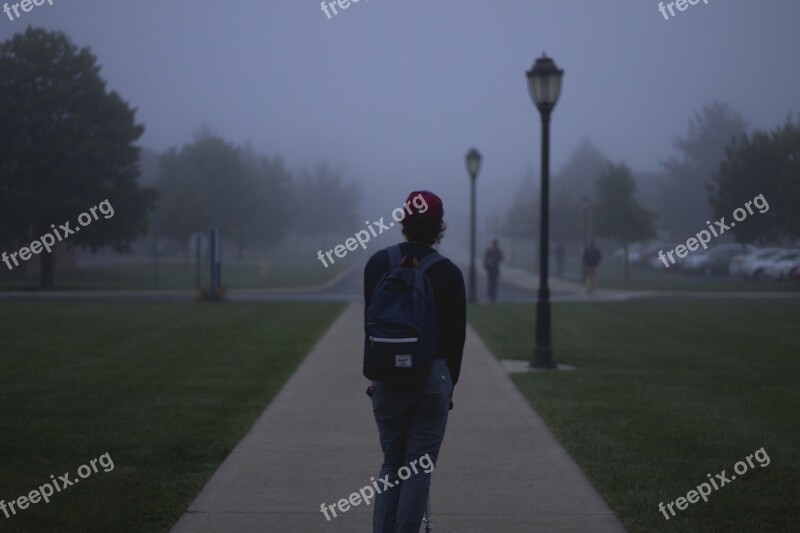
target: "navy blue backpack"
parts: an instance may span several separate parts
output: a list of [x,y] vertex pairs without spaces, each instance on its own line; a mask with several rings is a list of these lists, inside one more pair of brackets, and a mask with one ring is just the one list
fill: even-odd
[[423,384],[432,371],[436,348],[435,302],[431,283],[424,271],[445,258],[433,251],[420,262],[411,254],[402,259],[400,245],[387,248],[391,268],[379,279],[366,313],[363,375],[372,380],[401,385],[410,386]]

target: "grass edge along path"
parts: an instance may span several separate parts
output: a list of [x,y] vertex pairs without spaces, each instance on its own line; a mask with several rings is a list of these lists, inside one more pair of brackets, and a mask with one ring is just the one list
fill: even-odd
[[[796,411],[800,401],[800,331],[797,327],[798,305],[792,302],[594,302],[553,304],[553,332],[555,360],[578,366],[576,371],[517,374],[512,379],[631,532],[797,531],[798,514],[796,482],[800,477],[800,421]],[[533,351],[535,307],[530,303],[470,307],[470,321],[498,358],[528,359]],[[769,466],[756,467],[713,493],[667,520],[658,510],[658,502],[670,503],[724,470],[729,478],[736,463],[763,447],[771,460]]]
[[103,303],[23,302],[0,305],[0,355],[4,371],[0,375],[0,402],[4,413],[0,420],[0,498],[8,502],[69,471],[74,478],[78,467],[107,452],[115,464],[112,471],[100,471],[52,496],[49,503],[39,501],[7,519],[0,513],[0,529],[18,531],[168,531],[211,476],[344,307],[339,303],[226,303],[218,305]]

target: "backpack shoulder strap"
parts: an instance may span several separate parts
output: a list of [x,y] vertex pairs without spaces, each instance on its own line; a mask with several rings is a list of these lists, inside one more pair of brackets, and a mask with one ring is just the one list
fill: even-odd
[[431,267],[436,264],[447,259],[435,251],[426,256],[419,262],[418,269],[423,273]]
[[400,245],[399,244],[388,247],[387,250],[389,257],[389,271],[395,267],[399,264],[402,259],[402,255]]

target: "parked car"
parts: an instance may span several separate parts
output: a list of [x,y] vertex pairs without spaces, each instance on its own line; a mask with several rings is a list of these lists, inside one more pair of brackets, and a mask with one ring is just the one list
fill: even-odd
[[[653,246],[645,253],[643,253],[643,260],[645,264],[652,268],[657,270],[667,268],[659,256],[659,251],[663,251],[665,253],[670,250],[674,250],[677,245],[682,243],[668,243],[664,242]],[[666,261],[671,270],[675,271],[679,269],[678,264],[681,260],[677,258],[673,255],[677,262],[674,266],[667,257]]]
[[[644,246],[642,242],[635,242],[628,245],[628,260],[630,264],[634,264],[638,262],[640,258],[641,252]],[[615,261],[620,262],[620,263],[624,261],[624,254],[625,256],[624,248],[619,248],[613,252],[612,257]]]
[[794,267],[791,268],[789,272],[789,279],[800,281],[800,262],[797,262]]
[[[628,257],[630,265],[648,265],[657,268],[651,260],[657,258],[659,250],[667,251],[674,248],[675,245],[657,241],[649,241],[647,242],[639,242],[631,243],[628,248]],[[624,258],[624,252],[623,248],[619,248],[612,253],[611,257],[616,261],[621,263]],[[662,261],[660,263],[662,269],[664,266]]]
[[728,244],[724,244],[712,247],[703,253],[699,251],[691,252],[690,255],[683,259],[681,263],[683,271],[696,274],[702,274],[707,276],[714,275],[727,275],[729,270],[729,266],[733,258],[739,256],[748,254],[756,249],[750,245]]
[[673,249],[676,245],[676,244],[661,242],[653,242],[642,247],[639,253],[637,264],[652,266],[652,260],[656,259],[663,269],[664,265],[663,263],[658,257],[659,251],[667,251]]
[[800,250],[787,250],[774,256],[764,268],[764,277],[768,279],[777,280],[785,279],[789,277],[789,273],[800,259]]
[[761,257],[752,260],[747,263],[745,269],[745,277],[747,278],[756,280],[764,278],[765,270],[771,263],[775,257],[786,251],[785,249],[779,249],[768,254],[765,254]]
[[686,257],[682,259],[678,259],[676,265],[680,270],[691,273],[695,273],[699,272],[705,262],[708,261],[709,250],[698,250],[693,252],[692,252]]
[[750,254],[736,257],[732,260],[729,272],[732,276],[737,276],[747,278],[751,278],[755,269],[754,266],[757,262],[771,257],[783,251],[783,248],[764,248],[756,250]]
[[726,249],[724,250],[716,250],[709,252],[707,259],[702,266],[702,274],[706,276],[715,275],[728,275],[731,262],[738,257],[745,256],[750,254],[749,250],[735,249]]

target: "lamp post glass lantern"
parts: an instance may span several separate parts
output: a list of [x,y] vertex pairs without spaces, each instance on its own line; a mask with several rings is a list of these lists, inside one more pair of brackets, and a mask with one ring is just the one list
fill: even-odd
[[537,59],[532,68],[526,73],[528,82],[528,88],[532,99],[541,112],[547,111],[551,111],[560,96],[561,84],[564,71],[558,68],[552,59],[543,54],[541,58]]
[[550,115],[558,100],[564,71],[558,68],[552,59],[543,54],[526,73],[529,93],[541,116],[542,132],[541,159],[541,186],[539,275],[540,279],[537,301],[536,334],[534,354],[531,363],[531,367],[552,369],[557,367],[552,351],[551,338],[551,314],[548,281],[549,249],[549,131]]
[[482,156],[474,147],[466,154],[466,165],[470,177],[471,187],[471,207],[470,230],[470,261],[469,284],[469,293],[468,297],[470,303],[477,303],[476,277],[475,262],[476,246],[475,242],[476,224],[476,180],[481,164]]
[[466,158],[466,162],[468,171],[471,178],[474,179],[477,175],[480,169],[481,161],[481,154],[477,150],[473,148],[467,153]]

